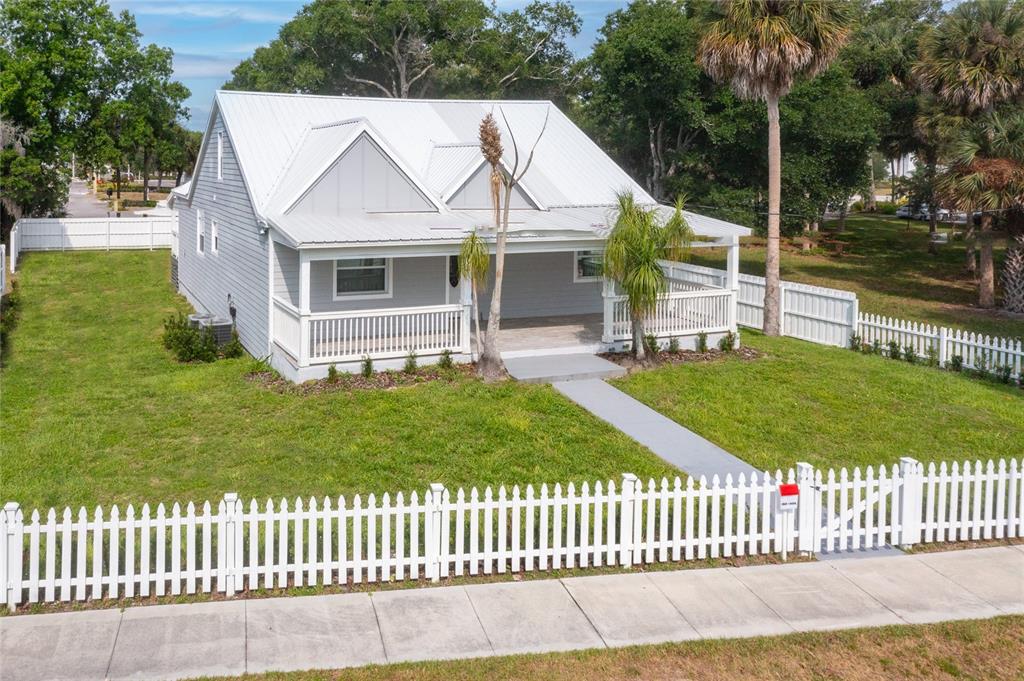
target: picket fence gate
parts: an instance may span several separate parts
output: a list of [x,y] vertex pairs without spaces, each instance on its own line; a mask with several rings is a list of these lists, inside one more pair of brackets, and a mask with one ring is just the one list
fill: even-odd
[[947,366],[954,357],[960,357],[964,368],[992,371],[1000,367],[1010,367],[1011,376],[1020,378],[1024,369],[1024,340],[986,336],[965,331],[869,314],[859,316],[858,333],[863,344],[871,346],[877,341],[880,347],[887,352],[889,342],[898,343],[901,354],[909,346],[918,358],[928,358],[931,354],[941,367]]
[[[228,596],[249,589],[444,578],[453,576],[627,565],[735,556],[839,551],[881,545],[1024,536],[1021,462],[1016,459],[923,467],[910,458],[891,468],[821,472],[804,463],[785,473],[692,480],[640,481],[631,473],[603,484],[506,487],[450,491],[437,483],[423,494],[300,499],[243,503],[236,494],[227,494],[217,505],[126,508],[32,512],[27,521],[17,503],[8,503],[0,517],[0,578],[8,608],[28,603],[221,592]],[[796,511],[780,511],[777,501],[780,482],[799,485],[799,503]]]

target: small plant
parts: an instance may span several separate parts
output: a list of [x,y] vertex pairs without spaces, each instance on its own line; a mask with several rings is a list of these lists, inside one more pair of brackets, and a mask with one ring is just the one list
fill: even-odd
[[913,364],[917,363],[917,359],[918,359],[916,351],[913,345],[904,345],[903,352],[903,358],[909,363]]
[[646,334],[643,339],[645,351],[652,358],[656,358],[657,355],[660,349],[657,339],[653,334]]
[[362,359],[361,366],[361,375],[366,378],[370,378],[374,372],[373,361],[371,357],[365,354]]
[[190,325],[187,318],[180,313],[177,317],[169,317],[165,322],[163,341],[164,346],[172,352],[178,361],[183,362],[199,361],[204,362],[212,362],[216,360],[218,355],[218,348],[212,328],[208,327],[201,330]]
[[880,339],[875,339],[871,345],[869,354],[878,355],[882,355],[882,345]]
[[1011,382],[1013,371],[1013,367],[1009,365],[1000,365],[995,368],[995,374],[998,381],[1004,384],[1008,384]]
[[405,360],[403,371],[407,374],[415,374],[418,368],[417,361],[417,357],[415,351],[410,351]]
[[244,348],[241,343],[236,329],[232,329],[231,340],[221,348],[221,354],[226,358],[238,358],[243,356],[245,352]]
[[899,360],[902,356],[902,351],[900,346],[898,342],[893,340],[894,341],[889,341],[887,345],[888,349],[887,355],[889,358]]
[[960,373],[963,369],[963,365],[964,361],[962,355],[953,355],[948,363],[948,367],[951,371]]
[[849,341],[849,349],[853,351],[857,352],[861,351],[862,347],[862,338],[859,334],[853,333],[855,334],[851,334]]
[[678,353],[680,349],[679,342],[678,338],[672,337],[669,341],[667,349],[668,352],[674,354]]
[[723,352],[731,352],[735,349],[736,341],[736,336],[731,330],[719,339],[718,348]]
[[697,352],[701,353],[705,353],[708,351],[707,338],[707,332],[702,331],[697,334]]
[[246,368],[246,374],[252,375],[268,373],[272,372],[273,370],[270,364],[270,355],[260,358],[251,358]]
[[445,349],[441,354],[438,363],[438,367],[443,370],[453,370],[454,364],[451,351],[449,349]]
[[332,384],[336,383],[340,380],[340,376],[337,368],[335,364],[328,365],[327,374],[327,382]]
[[938,349],[930,344],[926,350],[926,357],[925,362],[928,367],[939,367],[939,356]]
[[988,353],[984,352],[980,352],[976,357],[974,365],[974,374],[978,377],[987,377],[990,369]]

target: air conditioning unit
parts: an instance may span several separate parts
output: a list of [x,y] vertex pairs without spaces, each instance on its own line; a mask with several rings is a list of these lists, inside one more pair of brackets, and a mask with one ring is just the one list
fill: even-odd
[[191,326],[202,329],[211,328],[218,346],[222,346],[231,340],[232,330],[232,321],[228,318],[218,317],[208,314],[193,314],[189,316],[189,322]]

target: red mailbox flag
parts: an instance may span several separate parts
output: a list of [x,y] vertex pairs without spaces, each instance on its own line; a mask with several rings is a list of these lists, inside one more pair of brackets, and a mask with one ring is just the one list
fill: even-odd
[[789,496],[797,496],[799,493],[799,486],[796,484],[781,484],[779,487],[780,496],[786,497]]

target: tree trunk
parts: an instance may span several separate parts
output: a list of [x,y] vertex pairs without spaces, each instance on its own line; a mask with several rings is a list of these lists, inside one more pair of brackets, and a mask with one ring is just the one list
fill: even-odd
[[501,357],[497,337],[500,329],[501,313],[501,301],[507,233],[512,187],[511,182],[506,182],[505,187],[504,207],[500,228],[497,235],[495,270],[495,280],[490,305],[487,330],[485,335],[484,346],[480,359],[478,370],[480,376],[489,380],[496,380],[504,376],[505,370]]
[[176,174],[175,187],[179,186],[181,184],[181,180],[184,172],[183,169],[178,169]]
[[838,224],[836,232],[842,232],[845,230],[848,211],[847,205],[844,201],[844,204],[840,210]]
[[994,273],[993,242],[992,228],[993,216],[987,212],[982,214],[981,222],[980,249],[979,305],[983,308],[995,308]]
[[633,320],[632,324],[634,351],[634,355],[638,362],[646,363],[647,359],[647,351],[645,343],[643,317],[640,315],[635,315],[631,313]]
[[780,336],[780,236],[781,170],[781,150],[779,112],[779,101],[777,96],[771,94],[767,99],[768,121],[768,166],[769,170],[768,193],[768,233],[765,262],[766,272],[766,281],[764,305],[763,331],[768,336]]
[[895,170],[896,168],[895,159],[890,159],[890,197],[891,203],[895,204],[896,200],[896,174]]
[[150,165],[150,152],[148,148],[145,148],[143,152],[143,166],[142,170],[143,182],[143,201],[149,201],[149,189],[148,184]]
[[119,164],[115,171],[116,193],[116,216],[119,217],[121,216],[120,210],[121,208],[120,202],[121,192],[121,173],[120,169]]
[[869,190],[870,194],[865,204],[865,209],[870,212],[874,212],[877,210],[876,199],[876,189],[873,159],[869,153],[869,159],[870,183]]
[[[975,230],[972,212],[968,211],[967,221],[965,235],[965,243],[966,247],[965,256],[965,270],[969,273],[975,273],[977,269],[975,250]],[[982,218],[984,220],[984,213]]]
[[482,356],[482,343],[483,341],[481,336],[478,291],[477,285],[475,280],[473,280],[471,285],[472,289],[471,293],[472,297],[473,314],[474,314],[476,333],[476,355],[478,359]]
[[937,232],[937,210],[933,207],[930,212],[929,221],[929,241],[928,252],[931,254],[937,254],[937,248],[935,239],[935,235]]

